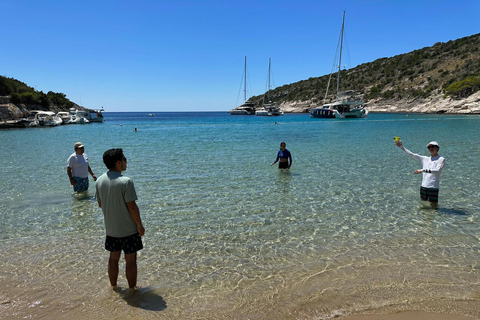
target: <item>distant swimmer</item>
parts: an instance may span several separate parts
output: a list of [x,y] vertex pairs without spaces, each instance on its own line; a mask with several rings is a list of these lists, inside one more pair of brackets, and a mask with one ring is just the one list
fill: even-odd
[[138,131],[136,127],[134,130],[134,132],[137,132]]
[[89,186],[88,173],[90,173],[95,182],[97,178],[93,172],[89,164],[88,156],[84,153],[85,147],[81,142],[74,143],[74,148],[75,152],[68,158],[67,163],[67,172],[70,182],[74,189],[74,191],[78,193],[87,191]]
[[276,160],[270,165],[272,166],[275,164],[280,160],[278,168],[281,169],[290,169],[290,168],[292,164],[292,157],[290,151],[286,149],[286,144],[285,142],[281,142],[280,146],[280,150],[278,151]]
[[439,145],[436,141],[432,141],[426,145],[430,153],[430,156],[423,156],[413,153],[404,147],[402,141],[395,139],[395,144],[414,159],[422,163],[423,167],[414,171],[415,174],[423,173],[423,178],[420,190],[420,196],[422,201],[428,201],[436,207],[438,200],[439,189],[440,175],[445,164],[445,159],[438,155]]

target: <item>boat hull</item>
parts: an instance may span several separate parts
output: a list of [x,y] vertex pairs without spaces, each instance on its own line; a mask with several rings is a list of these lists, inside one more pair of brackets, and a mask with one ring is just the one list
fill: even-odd
[[315,118],[336,118],[338,113],[336,110],[334,110],[327,108],[316,108],[311,110],[310,117]]
[[232,115],[251,115],[254,113],[249,112],[246,110],[238,110],[234,109],[228,112]]
[[258,110],[260,111],[256,111],[255,114],[257,116],[271,116],[271,113],[266,110]]

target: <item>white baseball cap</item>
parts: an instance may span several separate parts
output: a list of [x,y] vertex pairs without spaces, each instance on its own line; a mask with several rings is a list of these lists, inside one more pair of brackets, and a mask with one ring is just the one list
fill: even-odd
[[439,147],[439,146],[438,142],[434,141],[432,141],[427,144],[427,148],[430,146],[435,146]]

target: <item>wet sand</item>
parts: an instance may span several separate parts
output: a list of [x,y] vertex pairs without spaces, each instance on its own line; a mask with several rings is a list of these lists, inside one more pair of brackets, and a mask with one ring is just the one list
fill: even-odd
[[466,316],[447,314],[429,313],[421,311],[407,311],[398,313],[385,315],[359,315],[343,317],[338,319],[345,320],[471,320],[476,318]]

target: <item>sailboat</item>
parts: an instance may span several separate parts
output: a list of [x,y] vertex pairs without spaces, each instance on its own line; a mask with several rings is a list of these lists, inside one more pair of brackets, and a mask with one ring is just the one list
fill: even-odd
[[267,81],[268,79],[268,88],[266,93],[264,96],[264,101],[263,108],[255,112],[255,115],[260,116],[280,116],[285,114],[280,110],[281,109],[274,104],[276,103],[271,102],[270,99],[269,93],[271,89],[270,81],[271,67],[271,58],[269,58],[269,63],[268,76]]
[[[313,108],[311,111],[310,116],[314,118],[366,118],[369,112],[364,107],[364,102],[356,97],[356,94],[354,90],[340,91],[340,80],[341,62],[343,46],[343,40],[345,16],[345,12],[344,10],[343,15],[342,25],[339,44],[340,48],[339,53],[339,60],[337,76],[336,99],[333,103],[324,104],[321,108]],[[327,87],[325,98],[326,99],[328,94],[328,90],[330,83],[331,75]]]
[[228,112],[232,115],[255,115],[255,105],[253,101],[247,100],[247,87],[246,83],[247,73],[247,58],[245,55],[244,79],[244,104],[229,111]]

